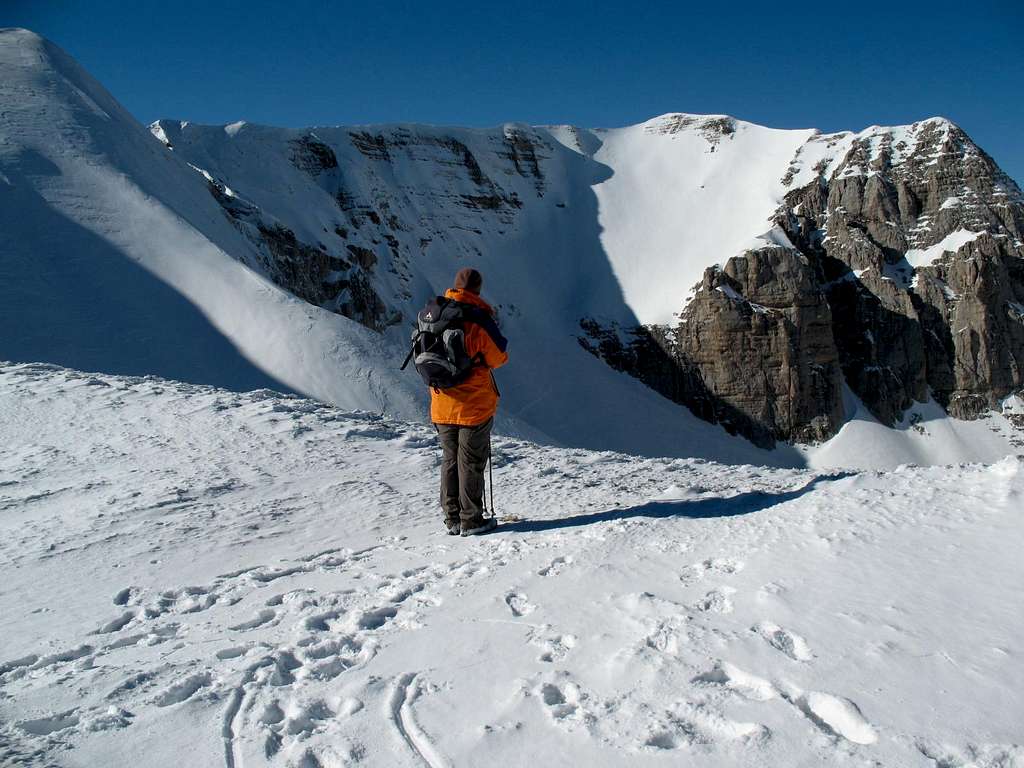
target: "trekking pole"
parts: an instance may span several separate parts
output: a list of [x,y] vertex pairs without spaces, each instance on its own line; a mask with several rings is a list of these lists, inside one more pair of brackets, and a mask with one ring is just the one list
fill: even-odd
[[496,512],[494,504],[493,492],[494,488],[493,477],[493,462],[491,440],[490,435],[488,435],[489,440],[488,445],[489,484],[491,513],[492,517],[496,518]]

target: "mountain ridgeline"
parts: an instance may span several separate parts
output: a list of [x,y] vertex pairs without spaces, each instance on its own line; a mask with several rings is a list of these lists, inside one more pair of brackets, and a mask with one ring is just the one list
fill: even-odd
[[[690,296],[679,291],[677,321],[645,324],[581,313],[577,338],[583,348],[703,418],[768,448],[778,440],[815,444],[834,436],[845,421],[844,383],[883,424],[896,425],[910,405],[933,398],[955,418],[976,420],[1024,387],[1024,198],[1016,184],[958,127],[940,118],[905,127],[807,137],[778,175],[781,203],[765,223],[762,244],[737,253],[706,253],[706,272]],[[258,267],[290,292],[377,330],[405,321],[413,300],[409,264],[429,260],[438,247],[478,261],[494,238],[515,242],[518,220],[529,207],[566,208],[566,200],[545,193],[602,179],[594,154],[608,131],[519,126],[476,132],[476,147],[441,129],[411,127],[331,128],[301,132],[242,125],[224,129],[161,121],[151,129],[167,146],[204,169],[210,191],[236,226],[257,245]],[[333,205],[333,223],[307,242],[296,236],[288,210],[264,209],[244,198],[256,191],[237,178],[233,161],[269,151],[276,150],[273,163],[290,165],[287,183],[319,186]],[[731,118],[671,115],[644,124],[651,141],[697,135],[711,158],[734,138],[739,123]],[[552,158],[568,149],[591,170],[581,178]],[[551,259],[573,258],[552,248]],[[673,277],[651,272],[650,282]],[[643,267],[644,253],[629,256]],[[691,169],[679,167],[680,184]],[[631,215],[647,218],[640,206]]]
[[502,397],[498,426],[505,434],[585,448],[755,464],[802,465],[810,454],[801,445],[824,443],[830,465],[860,464],[868,427],[883,464],[1000,457],[1019,438],[994,435],[990,413],[1024,419],[1024,278],[1024,199],[1018,186],[956,126],[940,117],[901,127],[827,134],[812,130],[775,130],[725,116],[670,114],[619,130],[510,123],[492,128],[403,125],[276,128],[240,122],[218,127],[164,119],[143,127],[67,53],[30,31],[0,30],[0,291],[0,358],[118,374],[148,374],[239,389],[282,388],[355,409],[416,421],[426,414],[426,393],[414,375],[399,371],[416,311],[464,266],[477,267],[510,345],[511,361],[499,374]]

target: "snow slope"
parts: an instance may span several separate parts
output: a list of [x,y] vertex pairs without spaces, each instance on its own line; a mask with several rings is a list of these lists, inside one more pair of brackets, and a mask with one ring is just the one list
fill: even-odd
[[[151,133],[135,121],[94,79],[57,47],[26,30],[1,30],[0,40],[0,225],[0,357],[123,374],[154,374],[241,390],[265,387],[301,393],[349,409],[362,409],[408,420],[426,418],[426,395],[412,371],[397,371],[406,350],[408,323],[427,295],[444,290],[456,269],[472,263],[486,274],[485,296],[498,306],[513,360],[498,376],[503,399],[497,428],[505,434],[572,446],[775,466],[805,465],[807,454],[784,444],[765,452],[708,424],[580,348],[580,317],[596,317],[623,325],[670,319],[705,268],[773,235],[769,219],[785,190],[782,178],[841,153],[852,133],[820,138],[814,131],[777,131],[719,116],[667,115],[637,126],[613,130],[507,125],[482,130],[412,125],[282,129],[239,123],[215,127],[160,120]],[[390,310],[407,319],[379,334],[274,285],[260,270],[260,244],[228,217],[210,191],[211,178],[270,223],[288,227],[302,244],[343,255],[349,246],[373,250],[375,287]],[[295,142],[311,137],[333,151],[337,166],[314,174],[294,159]],[[993,450],[964,439],[955,453],[936,447],[943,460],[990,459]],[[846,466],[866,459],[837,448],[816,453],[815,465]],[[904,434],[893,433],[886,461],[915,461],[928,451],[905,450]],[[380,227],[355,227],[345,216],[390,216]],[[972,434],[973,427],[950,426],[957,433]],[[1002,455],[1015,449],[1003,438]]]
[[3,353],[10,358],[59,362],[91,369],[160,374],[244,388],[267,386],[296,389],[350,407],[380,409],[384,404],[411,417],[418,406],[417,392],[390,370],[390,352],[376,334],[279,290],[228,254],[243,252],[245,245],[192,170],[168,154],[107,92],[59,48],[24,30],[0,30],[0,98],[6,106],[0,129],[0,225],[4,232],[0,261],[4,270],[0,298]]
[[1024,638],[1019,553],[1024,542],[1021,461],[836,475],[555,448],[504,437],[494,442],[498,513],[524,518],[480,540],[443,536],[433,488],[439,450],[429,428],[265,391],[242,393],[160,379],[91,374],[37,364],[0,366],[0,616],[0,763],[7,765],[285,766],[662,765],[851,765],[1013,768],[1024,764],[1021,736]]
[[[214,127],[160,120],[153,132],[197,169],[244,193],[261,211],[274,211],[307,242],[330,241],[341,218],[334,195],[339,188],[356,209],[378,207],[395,221],[389,233],[401,254],[412,254],[411,264],[396,259],[383,274],[392,298],[411,317],[418,297],[441,289],[461,262],[451,255],[470,258],[488,277],[485,293],[500,306],[507,335],[513,339],[514,364],[501,372],[504,412],[569,445],[613,448],[650,455],[682,455],[780,465],[892,467],[904,462],[925,463],[990,459],[1014,452],[1019,443],[1003,417],[976,424],[949,420],[935,408],[911,410],[900,428],[889,430],[851,403],[849,428],[822,447],[740,455],[729,439],[679,414],[679,408],[581,354],[575,341],[581,316],[623,324],[670,322],[706,268],[748,248],[787,240],[770,223],[786,192],[810,181],[810,174],[834,168],[855,141],[867,142],[873,153],[884,139],[912,148],[916,133],[936,120],[899,128],[870,127],[858,134],[768,129],[723,116],[668,114],[628,128],[591,130],[572,126],[531,127],[511,124],[493,130],[411,125],[283,129],[244,124]],[[338,165],[312,175],[294,160],[294,143],[309,138],[330,149]],[[480,191],[477,177],[494,180],[518,206],[493,212],[463,205]],[[524,172],[525,161],[508,162],[508,137],[525,136],[537,149],[535,173]],[[390,257],[377,243],[378,231],[368,225],[346,233],[339,242],[374,249],[385,264]],[[473,173],[460,173],[451,144],[474,158]],[[417,257],[424,233],[436,239]],[[910,428],[926,418],[936,429]]]
[[[838,467],[865,470],[896,467],[902,464],[925,466],[956,463],[971,455],[975,461],[993,463],[1008,455],[1021,455],[1024,450],[1024,440],[1019,431],[1004,415],[990,414],[972,422],[950,418],[937,402],[914,403],[898,424],[891,428],[880,423],[848,387],[844,393],[845,410],[849,418],[836,436],[821,445],[802,448],[809,467],[821,469]],[[1012,413],[1009,406],[1004,413]]]
[[636,126],[601,132],[602,145],[593,157],[614,170],[609,179],[595,188],[599,203],[602,240],[627,303],[643,324],[669,324],[682,309],[706,268],[763,243],[755,240],[771,228],[769,221],[784,197],[783,171],[799,149],[817,131],[771,129],[722,116],[666,115]]
[[[0,119],[0,223],[6,235],[0,246],[0,352],[9,359],[46,361],[120,373],[153,373],[243,389],[266,386],[296,390],[334,404],[413,419],[425,417],[426,394],[413,372],[398,372],[408,338],[405,326],[380,335],[332,312],[304,303],[250,270],[254,246],[231,224],[209,192],[205,177],[159,143],[62,51],[28,31],[0,31],[0,98],[12,106]],[[580,348],[575,338],[580,300],[614,308],[615,281],[594,279],[591,290],[581,292],[579,275],[594,275],[596,229],[582,216],[576,225],[553,227],[544,220],[562,212],[553,204],[532,212],[520,239],[500,244],[498,232],[486,233],[495,246],[481,248],[478,264],[489,276],[490,298],[518,306],[508,314],[514,355],[529,364],[509,367],[501,379],[506,401],[498,426],[505,432],[578,445],[609,446],[628,451],[715,456],[729,460],[779,464],[800,461],[792,449],[764,452],[692,416],[629,377],[611,370]],[[311,239],[317,207],[315,192],[300,187],[295,166],[277,167],[258,151],[262,143],[286,143],[288,132],[236,126],[218,134],[248,144],[253,160],[242,179],[251,198],[307,223],[297,234]],[[423,296],[442,289],[461,262],[449,250],[444,257],[419,263],[405,311],[410,318]],[[550,261],[550,231],[575,248],[576,259]],[[587,171],[565,150],[566,179]],[[280,188],[298,190],[290,208],[271,196]],[[534,277],[546,269],[552,277],[545,292],[537,291]],[[488,134],[463,130],[467,142],[489,142]],[[409,165],[411,177],[423,179],[423,168]]]

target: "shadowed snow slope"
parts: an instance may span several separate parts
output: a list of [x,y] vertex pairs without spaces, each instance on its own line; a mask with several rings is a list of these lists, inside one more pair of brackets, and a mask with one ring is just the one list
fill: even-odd
[[[590,316],[625,326],[671,318],[704,268],[773,236],[769,219],[784,193],[781,177],[830,160],[806,150],[814,131],[777,131],[718,116],[667,115],[630,128],[611,130],[506,125],[487,130],[407,125],[290,130],[251,125],[203,126],[164,120],[146,130],[64,52],[28,30],[0,31],[0,358],[40,361],[111,373],[149,374],[243,390],[263,387],[298,392],[336,405],[411,420],[426,418],[426,393],[413,372],[397,370],[406,350],[409,320],[426,297],[443,289],[457,269],[472,263],[486,274],[485,296],[498,306],[513,360],[498,376],[503,398],[497,429],[507,435],[571,446],[774,466],[805,466],[808,455],[786,444],[768,452],[699,419],[631,377],[615,371],[579,346],[580,319]],[[886,436],[885,461],[986,459],[1012,451],[1000,422],[999,434],[977,449],[974,438],[960,440],[955,451],[912,450],[901,432]],[[861,465],[874,459],[835,448],[810,454],[815,465]],[[953,425],[950,430],[972,436],[977,429]]]
[[58,48],[27,31],[0,30],[0,93],[5,109],[0,127],[0,225],[4,229],[0,313],[3,353],[10,358],[54,361],[94,369],[169,375],[247,389],[274,382],[349,406],[380,410],[384,389],[397,410],[411,412],[413,395],[397,381],[382,385],[371,361],[382,371],[388,371],[381,338],[366,329],[286,294],[227,254],[229,250],[243,251],[245,245],[195,173],[168,153],[85,72]]
[[430,428],[266,391],[244,393],[159,379],[90,374],[39,364],[0,365],[0,616],[0,764],[29,766],[182,766],[271,766],[680,765],[929,765],[1013,768],[1024,764],[1020,735],[1024,624],[1019,570],[1023,477],[1020,461],[833,475],[555,448],[509,438],[494,441],[498,514],[521,518],[478,540],[444,536],[433,489],[440,451]]

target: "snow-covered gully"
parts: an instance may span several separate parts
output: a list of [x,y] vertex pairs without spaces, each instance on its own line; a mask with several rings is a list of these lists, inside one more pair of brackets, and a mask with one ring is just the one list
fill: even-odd
[[0,616],[0,765],[272,766],[753,765],[1017,766],[1024,764],[1021,737],[1024,638],[1020,461],[854,473],[721,465],[697,459],[649,459],[495,439],[497,513],[517,519],[474,541],[444,536],[435,507],[436,442],[429,428],[266,391],[240,393],[159,379],[89,374],[42,364],[0,365]]

